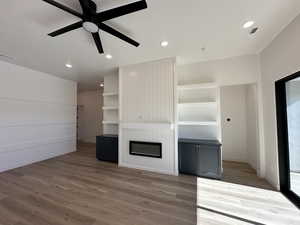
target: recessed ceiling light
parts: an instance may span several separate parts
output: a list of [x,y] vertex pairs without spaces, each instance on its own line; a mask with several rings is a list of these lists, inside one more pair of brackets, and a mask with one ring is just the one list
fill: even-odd
[[248,28],[252,27],[254,25],[254,21],[250,21],[246,22],[243,26],[243,28],[247,29]]
[[168,41],[162,41],[161,44],[162,47],[167,47],[169,45]]
[[107,59],[112,59],[112,55],[108,54],[106,56]]
[[68,63],[64,65],[68,68],[72,68],[73,66],[70,64]]

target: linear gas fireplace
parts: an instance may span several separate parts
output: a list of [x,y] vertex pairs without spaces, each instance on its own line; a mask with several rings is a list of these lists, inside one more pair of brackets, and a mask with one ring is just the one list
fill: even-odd
[[130,146],[129,150],[131,155],[134,155],[147,157],[158,158],[162,158],[162,144],[160,143],[148,142],[130,141]]

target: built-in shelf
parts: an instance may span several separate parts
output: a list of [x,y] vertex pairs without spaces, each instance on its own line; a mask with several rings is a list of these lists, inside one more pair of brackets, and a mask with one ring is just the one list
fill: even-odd
[[104,110],[118,110],[118,106],[105,106],[101,108]]
[[215,121],[181,121],[177,123],[180,125],[183,126],[216,126],[219,124]]
[[117,121],[102,121],[103,124],[108,125],[117,125],[120,123]]
[[118,93],[116,92],[112,92],[108,93],[103,93],[104,98],[106,96],[118,96]]
[[217,106],[217,102],[182,102],[177,105],[182,106],[202,106],[200,107],[204,106],[202,107],[207,106]]
[[178,126],[178,134],[179,138],[185,138],[192,139],[190,138],[203,139],[220,139],[220,88],[217,82],[190,82],[182,81],[177,85],[178,95],[178,104],[177,102],[178,110],[177,116],[178,120],[177,124]]
[[217,83],[200,83],[196,84],[190,84],[182,85],[178,85],[178,89],[181,90],[186,90],[201,89],[207,89],[216,88],[218,87]]

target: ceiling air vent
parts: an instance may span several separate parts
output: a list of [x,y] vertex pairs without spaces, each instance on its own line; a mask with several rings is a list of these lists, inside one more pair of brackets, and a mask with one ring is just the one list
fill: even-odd
[[250,35],[252,35],[256,33],[258,31],[258,27],[253,28],[250,32]]

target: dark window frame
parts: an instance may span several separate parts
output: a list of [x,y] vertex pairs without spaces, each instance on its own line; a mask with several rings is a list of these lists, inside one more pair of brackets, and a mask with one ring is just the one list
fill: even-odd
[[286,83],[291,80],[300,77],[300,71],[296,73],[281,79],[275,82],[276,107],[277,125],[278,147],[279,174],[280,182],[280,191],[293,203],[300,209],[300,197],[291,190],[290,183],[290,169],[289,150],[288,127],[287,109],[286,92]]

